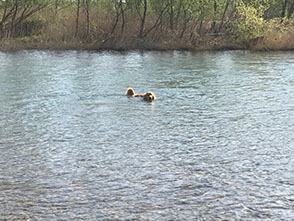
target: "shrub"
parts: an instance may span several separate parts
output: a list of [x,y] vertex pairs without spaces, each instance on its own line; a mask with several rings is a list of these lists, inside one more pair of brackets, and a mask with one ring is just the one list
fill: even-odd
[[29,19],[24,20],[19,24],[18,24],[15,32],[15,36],[20,37],[22,37],[36,35],[40,34],[43,27],[45,26],[46,22],[44,19],[36,18],[31,18]]
[[263,36],[265,27],[266,26],[266,22],[263,17],[264,12],[264,8],[263,6],[259,6],[259,8],[255,8],[252,6],[247,6],[241,1],[239,1],[236,5],[235,19],[231,22],[232,26],[232,33],[235,37],[240,39],[243,40],[249,40],[258,38]]

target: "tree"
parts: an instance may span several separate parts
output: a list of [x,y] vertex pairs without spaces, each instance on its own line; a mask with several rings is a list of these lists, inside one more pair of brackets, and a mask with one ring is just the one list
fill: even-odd
[[224,10],[222,14],[221,21],[219,28],[218,32],[219,31],[220,32],[221,31],[223,27],[226,14],[227,11],[230,4],[231,4],[231,0],[226,0],[226,2]]
[[77,4],[76,15],[76,19],[75,34],[76,39],[78,36],[79,22],[80,7],[80,0],[77,0]]
[[16,31],[21,24],[26,20],[36,13],[47,7],[50,3],[49,0],[6,0],[5,2],[1,1],[0,5],[0,9],[4,10],[2,11],[2,17],[0,21],[0,25],[1,37],[5,37],[9,38],[17,35],[17,31]]
[[117,25],[119,21],[120,16],[122,20],[121,31],[121,35],[122,35],[124,30],[125,24],[125,12],[127,9],[127,2],[123,0],[114,0],[114,4],[115,14],[116,14],[114,23],[112,29],[111,34],[113,34]]
[[138,14],[140,18],[140,25],[138,37],[140,38],[144,38],[143,37],[145,26],[145,24],[147,13],[148,4],[147,6],[147,0],[137,0],[136,9]]
[[283,6],[282,9],[281,17],[284,18],[286,16],[286,12],[287,6],[289,2],[289,0],[284,0]]

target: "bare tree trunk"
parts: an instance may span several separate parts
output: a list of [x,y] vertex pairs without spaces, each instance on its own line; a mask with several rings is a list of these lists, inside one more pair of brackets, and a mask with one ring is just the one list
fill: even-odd
[[127,10],[123,8],[123,6],[122,1],[119,2],[121,2],[120,6],[122,19],[121,32],[121,36],[123,34],[125,25],[125,10]]
[[[113,34],[118,23],[120,14],[119,9],[119,5],[118,6],[116,2],[115,7],[115,9],[116,15],[114,23],[112,27],[111,34],[112,35]],[[121,3],[117,3],[119,4]]]
[[225,17],[228,7],[230,3],[230,0],[227,0],[226,3],[225,7],[221,20],[221,24],[220,24],[218,32],[220,32],[223,27]]
[[55,14],[57,14],[58,10],[58,0],[55,0]]
[[177,11],[175,21],[176,19],[176,24],[178,24],[179,16],[180,18],[181,11],[183,7],[183,0],[179,0],[179,3]]
[[282,10],[281,16],[283,19],[286,15],[286,9],[289,2],[289,0],[285,0],[283,5]]
[[203,13],[201,13],[200,17],[201,15],[199,27],[199,31],[198,32],[200,36],[202,34],[202,30],[204,17],[202,14]]
[[170,28],[173,32],[174,28],[174,13],[173,4],[173,0],[170,0],[169,5],[170,3],[170,13],[169,11],[170,15],[169,16]]
[[163,8],[160,13],[156,21],[151,28],[150,28],[146,31],[144,33],[142,37],[144,38],[145,37],[153,30],[158,27],[162,20],[162,18],[168,7],[168,3],[166,6],[166,7]]
[[191,27],[190,30],[190,36],[189,37],[190,41],[194,41],[195,33],[195,31],[197,27],[199,22],[200,22],[200,18],[198,18]]
[[143,0],[143,13],[142,15],[138,12],[140,16],[141,20],[140,25],[140,29],[138,37],[141,38],[143,38],[143,36],[145,25],[146,18],[147,12],[147,0]]
[[123,34],[125,23],[125,12],[126,8],[124,8],[123,3],[123,1],[121,0],[118,1],[120,2],[115,3],[115,12],[116,14],[114,23],[112,27],[111,34],[113,34],[119,21],[119,17],[121,16],[122,21],[121,28],[121,35]]
[[11,25],[10,23],[10,28],[7,38],[8,38],[12,37],[10,36],[13,35],[15,28],[15,22],[18,9],[18,0],[15,0],[14,7],[13,5],[14,11],[14,12],[12,16]]
[[0,22],[0,38],[3,38],[4,37],[3,30],[3,22],[5,21],[7,9],[5,7],[2,18]]
[[187,28],[187,21],[188,23],[187,15],[187,11],[185,10],[183,10],[184,16],[183,20],[184,22],[180,37],[180,39],[182,39]]
[[[8,12],[7,9],[8,8],[5,8],[3,13],[2,18],[0,22],[1,31],[3,30],[3,24],[5,24],[5,23],[9,18],[11,16],[14,14],[15,6],[14,4],[13,7],[12,6]],[[7,33],[5,34],[1,32],[1,38],[2,37],[6,36],[7,38]]]
[[216,24],[217,10],[217,4],[216,0],[214,0],[214,9],[213,20],[211,28],[212,32],[214,30],[215,33],[216,31]]
[[79,24],[79,16],[80,4],[80,0],[77,0],[77,6],[76,21],[76,25],[75,36],[77,39],[78,34]]
[[82,0],[84,1],[84,5],[86,16],[86,38],[90,37],[89,36],[90,28],[90,20],[89,5],[89,0]]

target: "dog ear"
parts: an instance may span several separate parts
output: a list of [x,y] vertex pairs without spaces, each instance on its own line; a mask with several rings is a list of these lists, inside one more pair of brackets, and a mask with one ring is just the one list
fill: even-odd
[[126,95],[128,96],[132,96],[136,93],[134,93],[134,89],[132,88],[128,88],[126,92]]

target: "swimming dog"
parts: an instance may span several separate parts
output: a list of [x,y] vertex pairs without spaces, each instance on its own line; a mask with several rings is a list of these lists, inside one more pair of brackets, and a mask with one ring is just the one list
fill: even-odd
[[146,101],[150,102],[157,99],[156,98],[156,97],[153,92],[149,91],[143,94],[135,94],[135,92],[133,88],[128,88],[126,92],[127,97],[128,96],[137,97],[142,97],[144,101]]

